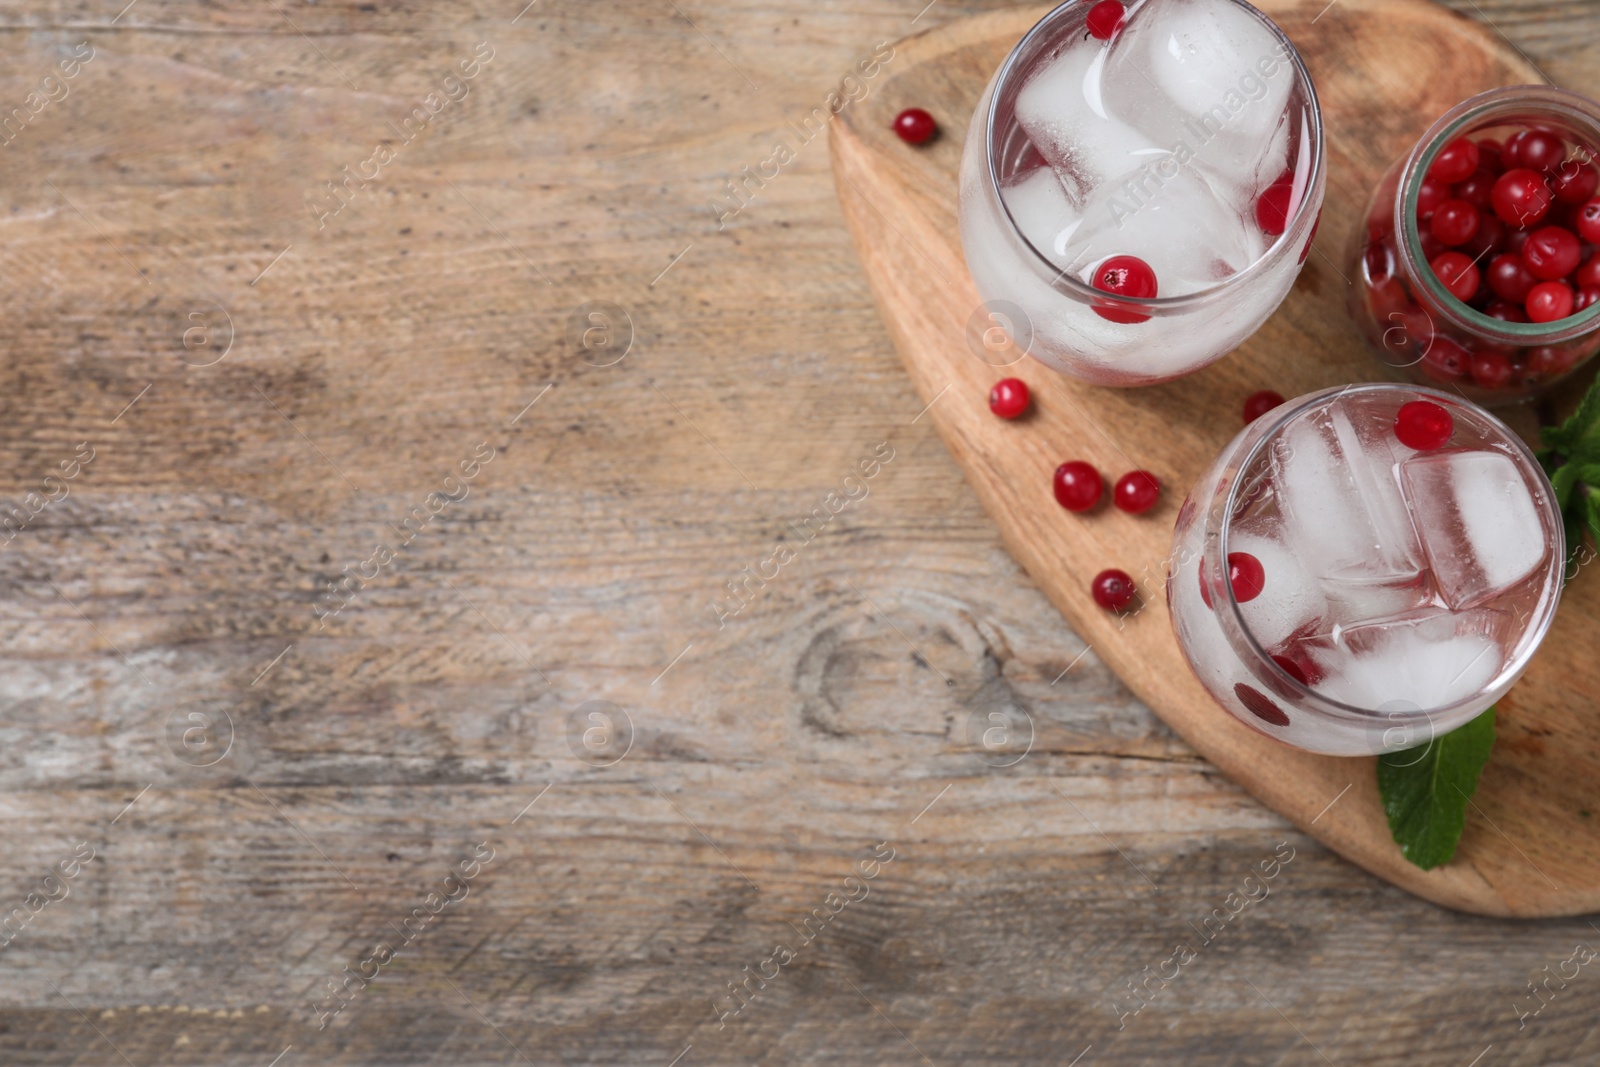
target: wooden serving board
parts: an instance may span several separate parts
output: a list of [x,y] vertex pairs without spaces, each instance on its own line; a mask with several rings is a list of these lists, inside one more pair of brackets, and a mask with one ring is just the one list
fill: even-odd
[[[1373,760],[1324,757],[1295,750],[1244,727],[1214,704],[1185,665],[1171,629],[1160,579],[1176,514],[1191,483],[1241,426],[1241,401],[1264,387],[1291,397],[1331,385],[1382,377],[1345,311],[1348,242],[1376,180],[1439,115],[1464,98],[1494,86],[1542,81],[1536,70],[1488,28],[1423,0],[1268,0],[1262,5],[1298,46],[1315,80],[1324,113],[1330,174],[1324,215],[1314,251],[1282,309],[1238,351],[1200,374],[1161,386],[1122,390],[1085,386],[1027,359],[1003,370],[977,357],[965,340],[970,318],[981,302],[964,268],[957,223],[957,168],[967,124],[985,84],[1012,46],[1049,8],[1031,6],[964,19],[901,42],[871,96],[840,114],[829,135],[838,194],[881,313],[932,418],[1012,552],[1095,652],[1174,730],[1245,789],[1331,848],[1398,886],[1445,906],[1491,915],[1556,916],[1600,910],[1600,747],[1590,729],[1600,688],[1600,569],[1576,578],[1534,666],[1499,707],[1499,740],[1478,789],[1455,861],[1428,873],[1408,864],[1392,841],[1376,790]],[[1157,510],[1135,518],[1105,506],[1083,518],[1063,511],[1052,499],[1051,473],[1066,458],[1088,459],[1110,478],[1136,467],[1156,472],[1167,486]],[[1112,565],[1137,577],[1146,608],[1120,620],[1096,608],[1088,593],[1092,575]],[[1035,413],[1014,424],[994,418],[986,408],[992,382],[1016,373],[1035,391]],[[927,108],[941,124],[937,139],[914,149],[890,131],[892,116],[910,105]],[[1520,409],[1508,417],[1523,433],[1534,433],[1534,414]]]

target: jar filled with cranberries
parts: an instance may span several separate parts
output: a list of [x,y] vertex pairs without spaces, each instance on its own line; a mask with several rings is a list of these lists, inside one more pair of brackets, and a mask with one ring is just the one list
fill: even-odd
[[1590,359],[1600,346],[1600,106],[1580,94],[1543,86],[1517,86],[1493,90],[1465,101],[1441,118],[1377,186],[1355,239],[1350,310],[1387,369],[1399,377],[1453,387],[1477,402],[1494,405],[1533,397]]

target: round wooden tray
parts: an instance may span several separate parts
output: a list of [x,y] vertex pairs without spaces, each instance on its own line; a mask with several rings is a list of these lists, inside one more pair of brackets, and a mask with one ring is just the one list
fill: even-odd
[[[1261,5],[1295,42],[1314,77],[1324,113],[1330,165],[1326,205],[1316,245],[1288,300],[1266,325],[1234,354],[1199,374],[1166,385],[1130,390],[1099,389],[1067,379],[1030,360],[1002,371],[978,358],[965,341],[969,320],[981,303],[963,265],[956,214],[956,173],[967,122],[990,75],[1015,43],[1049,8],[1027,7],[964,19],[901,42],[871,96],[843,111],[829,134],[838,194],[881,313],[935,424],[1015,556],[1093,649],[1165,722],[1242,787],[1336,851],[1396,885],[1446,906],[1491,915],[1554,916],[1600,910],[1600,752],[1585,725],[1600,687],[1600,574],[1584,573],[1569,587],[1560,615],[1533,668],[1499,707],[1499,739],[1471,807],[1455,860],[1428,873],[1404,861],[1390,836],[1377,793],[1372,760],[1323,757],[1290,749],[1241,725],[1216,706],[1193,678],[1174,640],[1159,581],[1176,512],[1190,484],[1239,428],[1242,398],[1267,387],[1290,397],[1331,385],[1381,377],[1346,312],[1345,249],[1374,183],[1436,117],[1464,98],[1494,86],[1542,81],[1537,72],[1492,31],[1426,0],[1271,0]],[[1158,472],[1168,487],[1156,512],[1134,518],[1109,509],[1074,518],[1053,503],[1049,475],[1066,458],[1086,458],[1111,475],[1136,467]],[[1114,564],[1137,576],[1149,607],[1125,621],[1097,609],[1087,592],[1092,574]],[[985,403],[993,380],[1019,371],[1035,390],[1036,414],[1016,424],[992,418]],[[941,122],[937,140],[911,149],[889,131],[893,115],[910,105],[926,108]],[[1534,432],[1532,413],[1518,410],[1510,419],[1524,433]]]

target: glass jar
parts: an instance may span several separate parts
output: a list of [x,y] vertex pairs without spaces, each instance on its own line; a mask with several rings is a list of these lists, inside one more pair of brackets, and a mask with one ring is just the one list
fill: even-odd
[[[1133,386],[1169,380],[1200,369],[1231,351],[1258,329],[1284,299],[1310,250],[1326,187],[1321,115],[1309,75],[1291,43],[1267,17],[1241,0],[1197,0],[1194,8],[1215,25],[1231,27],[1230,88],[1218,100],[1177,100],[1156,87],[1161,73],[1140,69],[1116,88],[1116,49],[1126,41],[1143,48],[1142,5],[1105,45],[1094,45],[1086,28],[1092,0],[1067,0],[1027,33],[993,76],[970,123],[961,165],[960,224],[966,262],[982,299],[981,329],[1001,325],[1014,345],[1061,372],[1102,385]],[[1080,117],[1098,106],[1099,119],[1087,120],[1099,176],[1092,179],[1050,163],[1018,120],[1018,101],[1032,80],[1084,48],[1101,48],[1100,65],[1089,64],[1092,81],[1068,77],[1057,103]],[[1236,266],[1217,254],[1192,283],[1170,278],[1170,295],[1112,297],[1086,280],[1118,258],[1104,248],[1154,228],[1163,240],[1195,242],[1189,248],[1210,248],[1209,232],[1224,233]],[[1072,262],[1066,247],[1045,247],[1039,226],[1019,226],[1015,189],[1043,168],[1070,188],[1055,205],[1076,216],[1072,230],[1052,225],[1050,233],[1097,234],[1098,246],[1081,243],[1083,262]],[[1262,122],[1271,140],[1255,157],[1246,147]],[[1272,223],[1257,223],[1269,192],[1279,194]],[[1195,213],[1187,196],[1203,182],[1208,192],[1194,193],[1209,210]],[[1120,116],[1136,112],[1147,123],[1137,131]],[[1183,124],[1180,103],[1202,117]],[[1144,145],[1122,154],[1119,138]],[[1128,218],[1149,211],[1130,228]]]
[[[1441,151],[1460,138],[1486,143],[1501,157],[1506,137],[1524,128],[1552,132],[1565,144],[1565,156],[1542,174],[1547,188],[1590,168],[1600,141],[1600,104],[1576,93],[1545,86],[1526,85],[1495,89],[1464,101],[1438,120],[1377,185],[1353,241],[1349,310],[1392,378],[1451,386],[1476,402],[1492,405],[1519,401],[1538,394],[1574,371],[1600,350],[1600,305],[1583,307],[1582,287],[1566,280],[1579,295],[1575,314],[1548,322],[1528,322],[1524,308],[1502,298],[1491,282],[1491,269],[1501,256],[1523,248],[1529,233],[1553,224],[1573,224],[1582,204],[1554,198],[1548,213],[1530,226],[1508,225],[1495,211],[1487,192],[1494,185],[1487,154],[1470,182],[1446,183],[1427,177]],[[1429,264],[1446,248],[1432,234],[1432,211],[1442,197],[1466,199],[1480,207],[1480,230],[1457,250],[1471,257],[1481,277],[1474,306],[1454,298]],[[1593,256],[1593,244],[1583,243],[1583,258]]]
[[1563,583],[1564,530],[1549,483],[1527,446],[1497,418],[1457,396],[1416,386],[1376,383],[1330,389],[1299,398],[1262,415],[1235,437],[1188,495],[1177,520],[1167,579],[1167,599],[1179,645],[1196,676],[1220,706],[1247,726],[1297,748],[1340,756],[1379,754],[1418,746],[1469,721],[1499,699],[1523,673],[1553,620]]

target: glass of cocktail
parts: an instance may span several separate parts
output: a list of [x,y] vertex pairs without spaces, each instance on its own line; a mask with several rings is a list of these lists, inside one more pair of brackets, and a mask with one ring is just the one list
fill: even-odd
[[1247,725],[1298,748],[1336,755],[1363,755],[1416,747],[1472,719],[1502,696],[1524,671],[1557,611],[1565,562],[1563,526],[1549,482],[1526,446],[1499,420],[1460,397],[1417,386],[1370,383],[1315,392],[1261,416],[1231,442],[1191,492],[1178,517],[1166,591],[1178,642],[1198,678],[1218,703]]
[[984,304],[1014,343],[1056,370],[1099,384],[1129,386],[1164,381],[1192,372],[1225,355],[1261,326],[1283,300],[1311,248],[1325,188],[1321,117],[1311,81],[1293,45],[1267,17],[1242,0],[1070,0],[1053,10],[1024,37],[990,81],[969,128],[961,168],[960,219],[965,258]]

